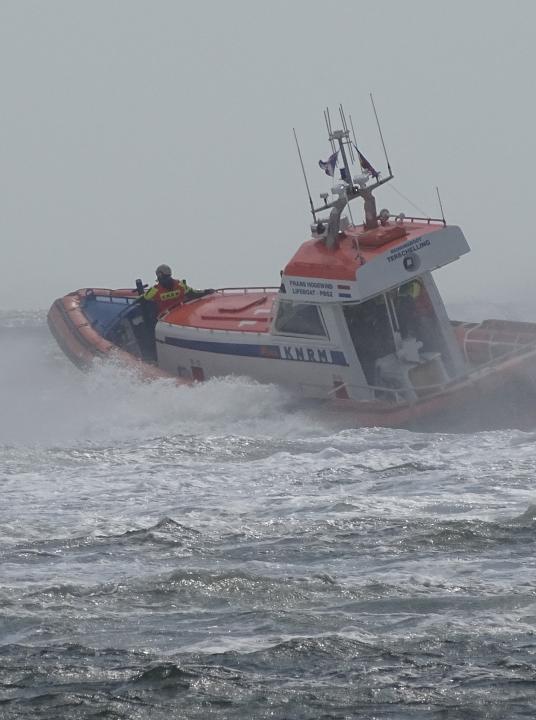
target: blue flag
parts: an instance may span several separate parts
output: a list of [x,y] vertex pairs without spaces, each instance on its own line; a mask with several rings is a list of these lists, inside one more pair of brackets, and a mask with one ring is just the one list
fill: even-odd
[[338,158],[338,152],[336,152],[331,155],[327,161],[319,160],[319,167],[328,175],[332,177],[334,176],[335,170],[337,164]]

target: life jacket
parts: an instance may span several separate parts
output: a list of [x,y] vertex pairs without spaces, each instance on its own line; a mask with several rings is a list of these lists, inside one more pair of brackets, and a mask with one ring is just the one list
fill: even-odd
[[399,289],[399,296],[404,297],[409,297],[415,300],[419,297],[422,291],[422,287],[421,283],[417,280],[412,280],[402,285]]
[[412,298],[416,310],[421,314],[425,315],[433,312],[433,307],[428,294],[422,283],[416,279],[407,283],[399,289],[399,293],[400,297],[405,297]]
[[147,291],[143,297],[147,300],[154,302],[156,306],[157,315],[161,315],[172,307],[178,305],[184,300],[185,290],[183,283],[174,279],[171,288],[167,288],[158,283]]

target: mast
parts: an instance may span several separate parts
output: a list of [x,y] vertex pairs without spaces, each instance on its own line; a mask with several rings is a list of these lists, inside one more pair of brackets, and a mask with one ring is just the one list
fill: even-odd
[[312,198],[303,162],[301,151],[298,140],[295,128],[293,128],[293,131],[297,149],[304,179],[308,196],[310,206],[314,221],[316,222],[316,215]]
[[370,93],[370,97],[375,117],[379,134],[384,152],[389,174],[392,175],[391,169],[383,136],[379,120],[374,101],[372,93]]
[[[365,222],[365,229],[373,229],[378,227],[378,217],[375,198],[372,192],[393,178],[390,165],[387,158],[388,176],[381,179],[359,151],[356,142],[355,147],[363,172],[360,177],[352,178],[349,160],[355,161],[350,134],[342,104],[339,108],[342,129],[333,130],[328,108],[323,112],[328,133],[328,139],[334,152],[337,148],[342,160],[341,177],[341,183],[332,190],[337,198],[328,204],[326,194],[323,193],[324,205],[313,209],[313,216],[316,221],[316,214],[330,209],[325,240],[327,247],[334,247],[340,228],[340,221],[343,210],[350,201],[358,197],[362,197],[364,202]],[[374,181],[371,186],[366,185],[370,176],[369,168],[372,169]],[[380,128],[380,135],[385,152],[385,146]]]

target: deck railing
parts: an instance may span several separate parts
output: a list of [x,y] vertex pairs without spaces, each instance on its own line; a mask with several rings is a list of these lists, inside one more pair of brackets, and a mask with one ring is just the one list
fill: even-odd
[[279,286],[250,286],[248,287],[231,287],[219,288],[215,291],[220,294],[241,292],[244,294],[258,292],[279,292]]
[[[536,343],[536,337],[527,337],[527,333],[519,333],[507,339],[504,338],[504,329],[498,329],[494,331],[478,325],[466,332],[463,341],[463,349],[464,355],[468,363],[475,363],[470,359],[470,354],[469,346],[481,346],[485,353],[486,349],[488,360],[484,363],[478,363],[478,368],[485,364],[491,363],[495,360],[524,349]],[[479,338],[470,336],[477,331],[486,332],[488,337]],[[493,352],[500,348],[504,351],[501,352]]]

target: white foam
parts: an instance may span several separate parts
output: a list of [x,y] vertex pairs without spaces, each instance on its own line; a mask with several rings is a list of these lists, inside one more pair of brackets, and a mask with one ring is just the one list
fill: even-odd
[[142,381],[131,369],[109,362],[98,362],[89,373],[81,373],[65,359],[52,342],[42,332],[13,337],[0,361],[0,393],[4,410],[0,417],[0,444],[22,444],[69,445],[82,442],[106,443],[182,434],[224,435],[233,433],[260,436],[267,434],[282,437],[294,434],[306,436],[319,430],[305,411],[301,413],[285,390],[272,385],[262,385],[246,378],[228,377],[190,386],[177,386],[172,380]]

